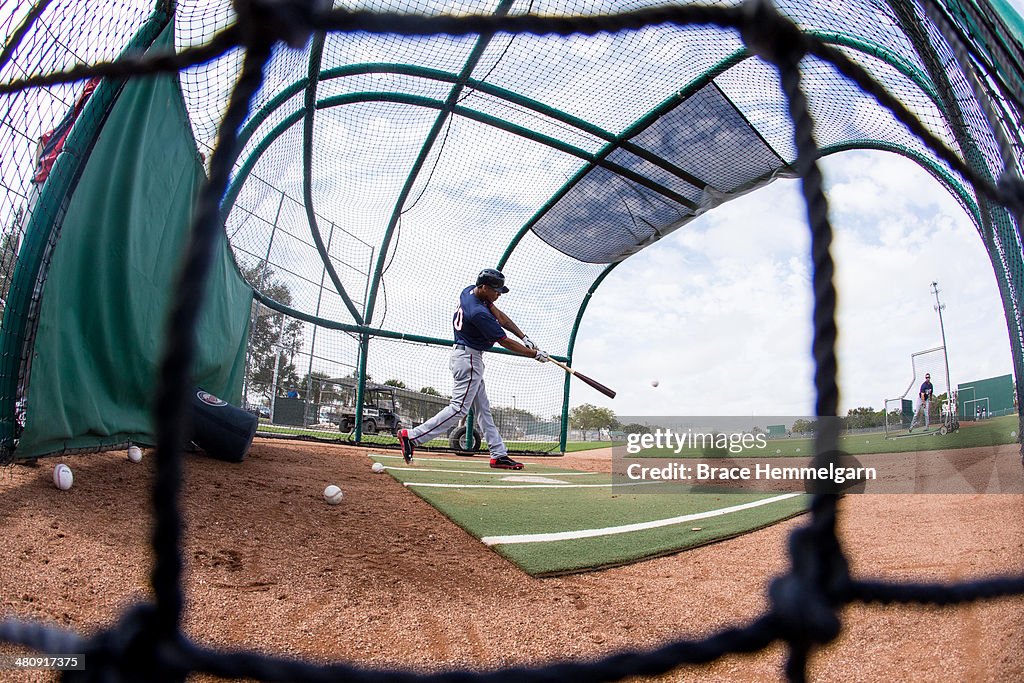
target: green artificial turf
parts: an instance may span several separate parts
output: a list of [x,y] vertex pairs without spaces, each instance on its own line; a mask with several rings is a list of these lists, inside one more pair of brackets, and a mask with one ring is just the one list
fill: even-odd
[[[611,528],[712,512],[752,502],[777,498],[778,494],[760,492],[710,493],[644,493],[639,486],[611,486],[611,475],[581,472],[551,464],[529,464],[524,471],[490,470],[487,458],[418,458],[411,467],[392,455],[375,454],[370,457],[386,465],[390,474],[473,536],[488,541],[492,548],[532,575],[551,575],[588,570],[627,563],[718,541],[767,526],[805,511],[809,498],[802,494],[773,501],[754,508],[654,528],[611,533]],[[598,536],[529,542],[502,542],[494,537],[572,532],[584,532],[601,529]]]

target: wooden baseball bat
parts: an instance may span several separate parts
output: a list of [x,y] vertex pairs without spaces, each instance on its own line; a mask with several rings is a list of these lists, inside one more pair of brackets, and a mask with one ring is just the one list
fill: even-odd
[[566,364],[559,361],[554,358],[549,358],[550,361],[571,375],[574,376],[610,398],[617,396],[615,391],[585,375],[575,370]]

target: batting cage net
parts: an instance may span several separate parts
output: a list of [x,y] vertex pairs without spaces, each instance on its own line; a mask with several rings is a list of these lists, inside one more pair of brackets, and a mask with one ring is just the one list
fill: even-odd
[[[396,396],[413,424],[452,389],[446,354],[457,295],[485,266],[502,268],[511,289],[501,307],[540,347],[571,364],[577,331],[602,278],[620,262],[730,198],[797,173],[793,125],[778,70],[745,46],[739,27],[662,21],[654,14],[643,25],[566,37],[516,32],[421,34],[413,23],[371,31],[319,30],[302,44],[275,43],[263,68],[263,81],[241,115],[219,214],[223,234],[197,340],[201,355],[191,383],[260,416],[262,432],[384,443],[395,422],[363,419],[379,409],[367,394],[375,383],[424,394]],[[3,3],[5,106],[1,273],[5,308],[0,365],[0,442],[7,459],[156,441],[150,396],[173,291],[174,268],[245,53],[236,48],[237,14],[230,2],[139,2],[82,5],[75,3]],[[1017,138],[1016,18],[990,9],[856,1],[837,12],[804,2],[782,2],[778,9],[823,48],[802,57],[801,71],[821,155],[857,148],[884,149],[916,160],[953,194],[976,222],[999,279],[1014,346],[1019,346],[1020,243],[1011,216],[977,193],[969,181],[1002,174],[1001,145]],[[586,402],[592,390],[551,366],[492,352],[489,393],[513,451],[564,451],[569,404]],[[366,2],[351,10],[441,15],[480,14],[511,21],[528,13],[557,17],[643,10],[649,3],[518,2],[441,4]],[[88,68],[43,87],[20,87],[78,65],[137,59],[146,54],[181,54],[182,69],[139,82]],[[968,71],[954,63],[957,49],[971,56]],[[348,432],[336,416],[354,410]],[[355,378],[350,391],[328,380]]]
[[[1024,273],[1017,218],[1024,207],[1020,162],[1022,95],[1021,19],[1001,3],[875,0],[688,3],[526,1],[321,3],[303,0],[30,2],[0,4],[0,94],[3,109],[0,269],[5,303],[0,341],[0,442],[8,459],[108,447],[131,441],[157,444],[154,597],[96,638],[15,620],[0,623],[0,639],[50,652],[91,652],[88,679],[179,680],[192,671],[271,680],[379,679],[344,663],[327,668],[262,653],[217,653],[189,642],[179,629],[182,611],[179,492],[188,401],[193,387],[306,426],[351,416],[354,439],[387,430],[367,423],[367,397],[384,387],[398,413],[413,421],[450,390],[446,360],[456,296],[484,266],[501,268],[511,289],[502,307],[539,346],[570,362],[586,304],[615,265],[731,198],[784,177],[799,178],[808,206],[813,271],[816,414],[837,414],[832,234],[817,159],[852,148],[882,149],[914,159],[952,193],[978,226],[1003,297],[1019,393],[1024,374],[1020,299]],[[682,664],[788,643],[787,676],[801,681],[812,649],[838,636],[840,608],[853,601],[951,603],[1024,592],[1022,577],[994,577],[953,587],[871,582],[852,578],[834,532],[837,496],[821,492],[813,499],[811,519],[792,538],[792,571],[772,583],[768,612],[751,623],[713,636],[600,660],[504,673],[521,681],[607,679],[662,673]],[[586,391],[551,365],[494,352],[487,357],[493,402],[526,449],[563,448],[570,392]],[[822,428],[815,449],[822,464],[836,456],[836,433]]]

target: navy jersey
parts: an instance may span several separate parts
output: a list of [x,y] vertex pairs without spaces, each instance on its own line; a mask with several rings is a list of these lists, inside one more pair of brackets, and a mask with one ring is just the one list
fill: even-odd
[[455,342],[478,350],[487,350],[497,341],[506,337],[505,332],[490,309],[491,304],[476,297],[472,292],[475,286],[471,285],[465,288],[460,295],[460,303],[453,317],[453,328]]
[[926,380],[927,381],[923,382],[920,388],[920,394],[924,394],[927,399],[931,399],[933,392],[933,386],[931,382]]

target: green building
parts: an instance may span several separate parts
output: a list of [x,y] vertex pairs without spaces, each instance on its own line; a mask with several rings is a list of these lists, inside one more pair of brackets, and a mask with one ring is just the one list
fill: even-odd
[[957,397],[957,402],[960,419],[967,420],[973,420],[979,417],[992,417],[1010,414],[1015,411],[1013,378],[1011,374],[967,382],[958,384]]

